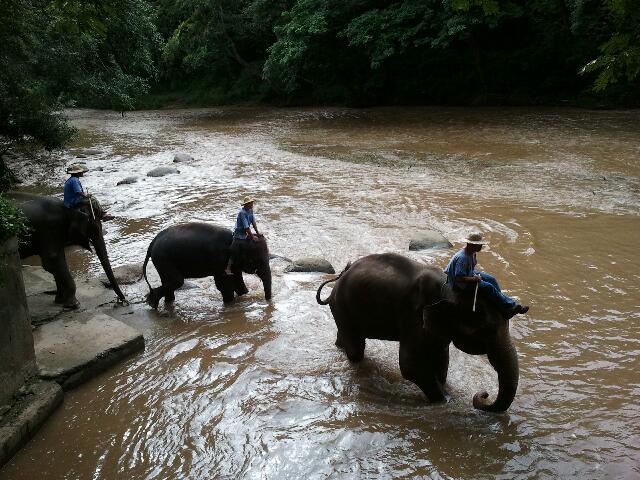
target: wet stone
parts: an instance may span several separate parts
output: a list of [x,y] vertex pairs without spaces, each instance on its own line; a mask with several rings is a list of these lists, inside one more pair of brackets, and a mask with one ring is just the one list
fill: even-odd
[[178,153],[174,155],[173,162],[175,163],[188,162],[193,160],[193,158],[191,155],[184,153]]
[[419,235],[411,239],[409,245],[409,250],[416,251],[428,249],[445,248],[449,248],[453,246],[440,232],[433,230],[425,230]]
[[[112,269],[115,277],[119,285],[128,285],[138,282],[142,277],[142,264],[130,264],[116,267]],[[107,288],[111,288],[111,283],[104,272],[99,278],[100,282]]]
[[158,167],[153,169],[147,173],[147,176],[152,177],[160,177],[171,174],[179,174],[180,172],[179,170],[173,167]]
[[99,155],[103,153],[103,151],[98,149],[86,149],[82,151],[81,155],[90,156],[95,155]]
[[131,176],[118,181],[116,185],[121,185],[132,184],[137,182],[137,177]]
[[285,268],[285,272],[314,272],[335,274],[335,269],[326,259],[315,257],[307,257],[296,260]]

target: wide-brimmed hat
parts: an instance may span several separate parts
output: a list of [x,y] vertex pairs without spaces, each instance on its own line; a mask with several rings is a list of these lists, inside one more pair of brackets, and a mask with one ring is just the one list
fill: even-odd
[[488,242],[484,240],[483,241],[482,234],[480,233],[472,233],[468,235],[466,235],[468,236],[461,241],[468,244],[484,245],[488,244]]
[[253,197],[247,196],[245,196],[241,204],[243,206],[249,203],[255,202],[255,200]]
[[72,164],[67,167],[66,171],[68,174],[83,173],[88,171],[88,169],[86,166],[79,164]]

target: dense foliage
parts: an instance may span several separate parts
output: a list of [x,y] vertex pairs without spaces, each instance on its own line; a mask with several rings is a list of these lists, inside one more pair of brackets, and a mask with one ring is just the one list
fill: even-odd
[[12,236],[21,236],[27,233],[27,228],[25,225],[25,217],[21,210],[19,209],[12,203],[6,199],[0,194],[0,244]]
[[219,96],[231,101],[259,96],[306,102],[341,102],[357,104],[403,103],[460,103],[464,104],[577,102],[582,96],[597,101],[630,103],[639,102],[640,36],[640,2],[633,0],[367,0],[184,0],[180,2],[158,0],[158,27],[166,41],[161,69],[162,83],[169,90],[198,86],[214,88]]
[[[15,144],[34,143],[49,149],[61,146],[73,133],[60,114],[61,107],[74,104],[112,108],[120,110],[132,109],[136,98],[145,93],[156,73],[156,55],[162,42],[155,26],[152,7],[144,0],[0,0],[0,15],[3,20],[3,27],[0,31],[0,155]],[[0,157],[0,171],[4,165]]]

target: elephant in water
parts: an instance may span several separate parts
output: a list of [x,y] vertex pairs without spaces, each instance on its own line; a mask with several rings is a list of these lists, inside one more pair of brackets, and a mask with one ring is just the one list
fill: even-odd
[[[271,272],[269,262],[269,252],[265,238],[260,235],[258,241],[247,241],[235,260],[232,268],[233,276],[224,273],[228,261],[232,239],[232,231],[221,227],[202,223],[193,222],[172,226],[158,233],[149,246],[143,267],[143,274],[150,289],[146,302],[156,309],[161,298],[165,297],[165,304],[175,301],[175,290],[182,286],[185,278],[198,278],[213,276],[217,288],[222,294],[224,303],[233,302],[235,294],[242,295],[248,292],[242,276],[242,272],[255,274],[262,280],[266,299],[271,299]],[[162,284],[159,288],[152,288],[146,276],[146,267],[150,257],[159,274]]]
[[121,301],[125,301],[125,297],[116,281],[110,264],[102,231],[101,212],[92,212],[88,210],[72,209],[66,208],[61,200],[55,198],[31,194],[10,192],[7,197],[12,199],[27,217],[27,225],[30,230],[28,236],[20,239],[19,250],[22,259],[37,254],[41,259],[43,268],[54,276],[56,284],[55,302],[63,304],[67,308],[77,308],[79,303],[75,296],[76,286],[67,266],[64,248],[75,244],[89,250],[93,246],[113,289]]
[[[498,374],[499,392],[494,402],[489,402],[487,391],[476,393],[472,401],[475,408],[495,412],[507,410],[514,399],[518,384],[519,372],[517,353],[509,334],[509,321],[498,307],[485,298],[477,297],[476,312],[472,311],[473,295],[453,293],[446,283],[446,276],[440,269],[424,265],[397,254],[377,254],[364,257],[350,265],[336,278],[326,281],[318,288],[316,299],[322,305],[329,304],[338,329],[336,345],[345,350],[349,360],[356,362],[363,358],[366,338],[400,341],[399,362],[403,377],[415,383],[432,402],[444,401],[447,397],[444,389],[449,365],[449,346],[452,341],[458,349],[472,355],[486,354],[492,366]],[[322,300],[320,296],[322,289],[327,283],[338,280],[327,300]]]

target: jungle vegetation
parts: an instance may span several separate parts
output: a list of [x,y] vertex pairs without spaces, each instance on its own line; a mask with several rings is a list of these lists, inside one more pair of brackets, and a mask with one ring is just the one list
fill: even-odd
[[584,104],[590,106],[636,106],[640,104],[640,2],[633,0],[0,0],[0,14],[5,22],[0,32],[0,192],[9,181],[1,155],[17,145],[36,145],[49,149],[63,145],[73,133],[60,114],[62,108],[72,106],[106,108],[124,111],[146,106],[162,107],[170,103],[209,105],[236,102],[268,102],[283,105],[308,104],[337,104],[357,106],[447,104],[476,105]]

